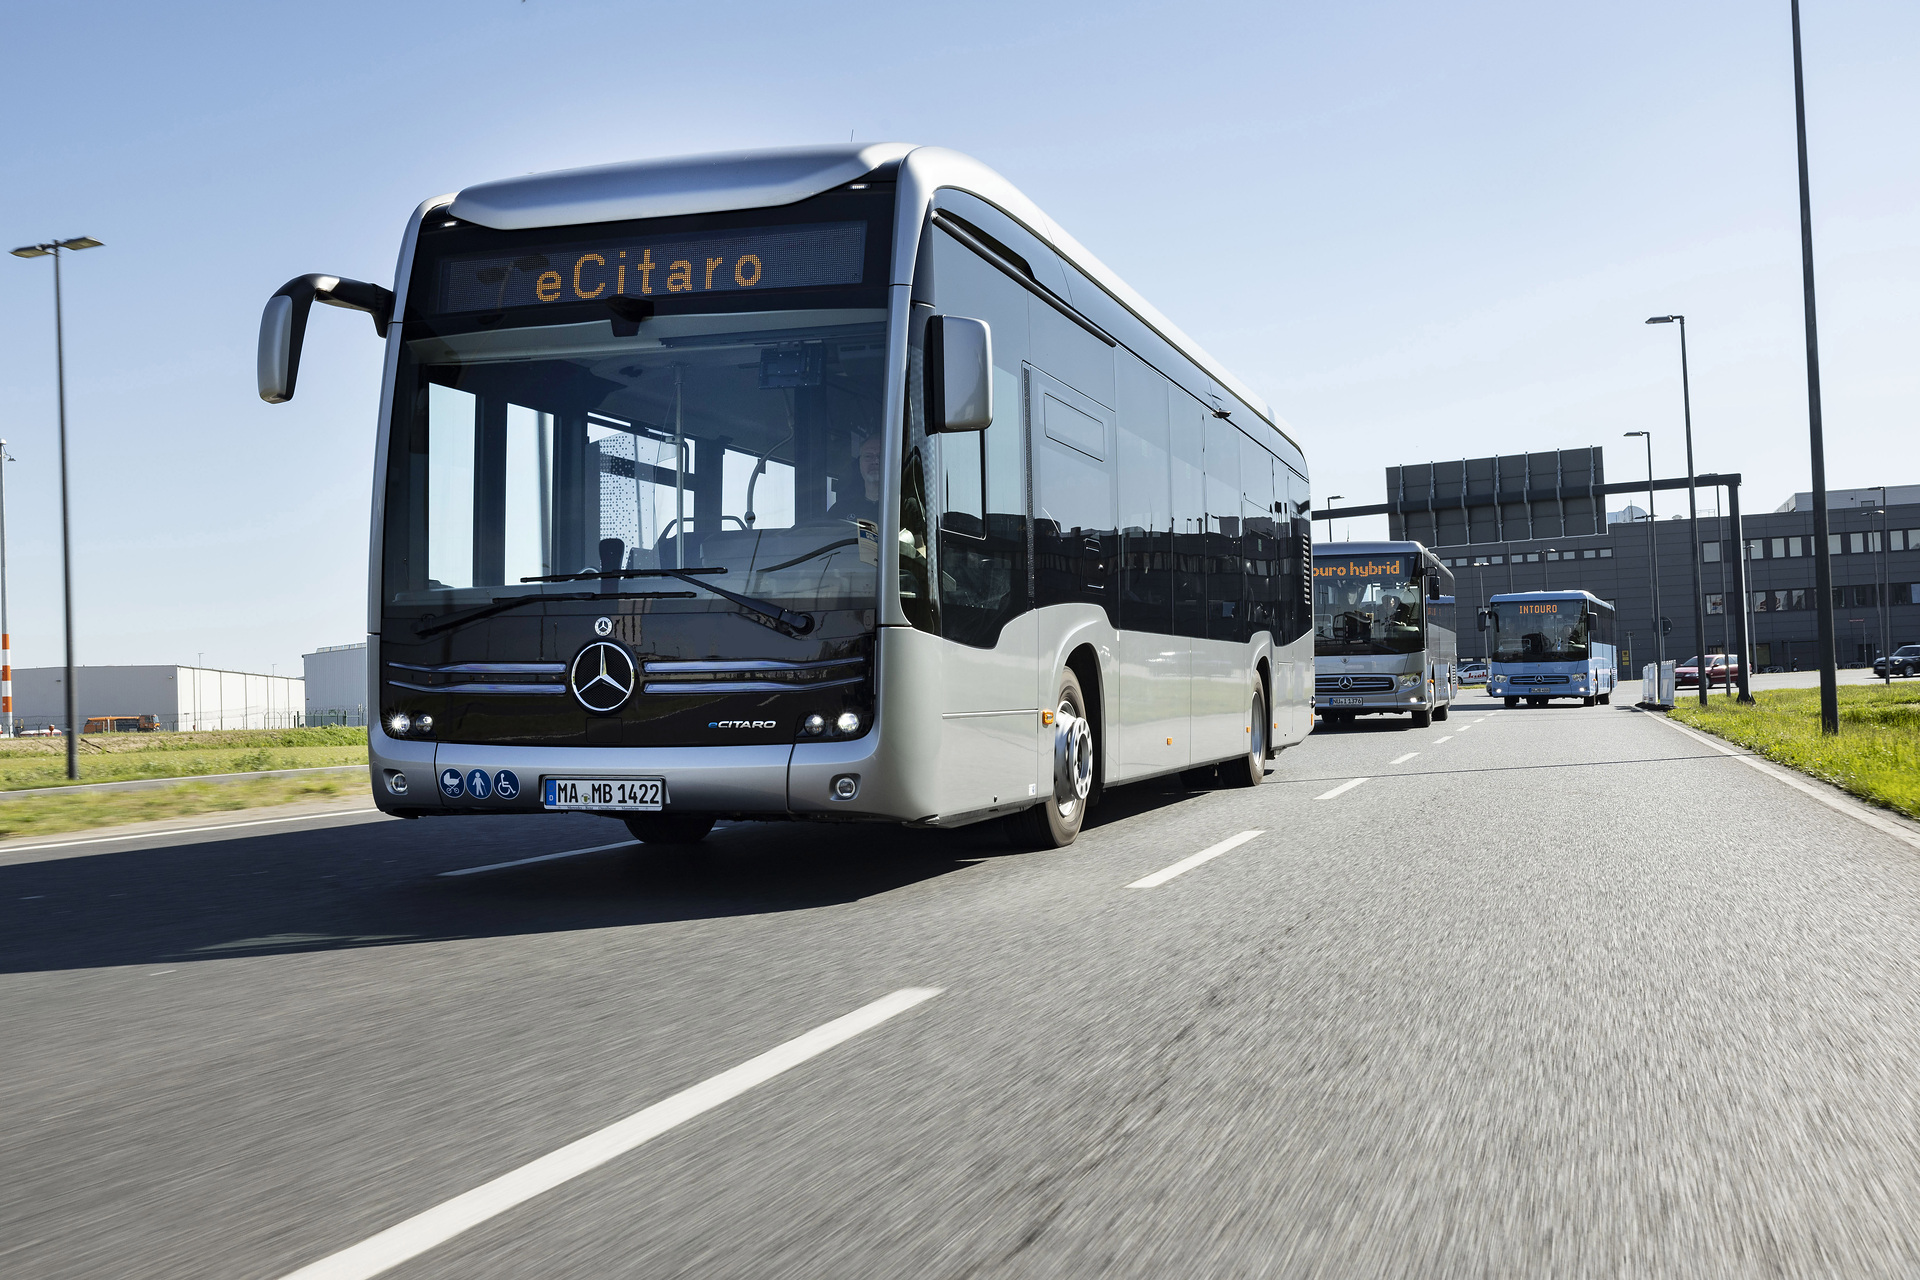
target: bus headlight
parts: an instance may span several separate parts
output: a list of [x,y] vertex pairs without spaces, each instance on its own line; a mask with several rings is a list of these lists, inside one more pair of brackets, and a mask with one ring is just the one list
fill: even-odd
[[818,736],[826,731],[826,720],[822,715],[815,713],[807,716],[803,723],[803,732],[809,736]]
[[396,712],[388,718],[387,725],[390,734],[397,738],[407,736],[412,726],[411,718],[404,712]]
[[1399,678],[1399,686],[1403,689],[1412,689],[1420,684],[1422,677],[1419,672],[1403,673]]
[[840,734],[850,736],[858,732],[861,726],[861,718],[857,712],[850,710],[841,712],[834,725]]

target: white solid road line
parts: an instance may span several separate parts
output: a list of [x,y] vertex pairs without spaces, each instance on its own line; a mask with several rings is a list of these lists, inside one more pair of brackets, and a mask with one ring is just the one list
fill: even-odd
[[1920,849],[1920,837],[1904,826],[1880,816],[1861,802],[1831,794],[1817,786],[1794,776],[1756,756],[1733,749],[1722,741],[1655,713],[1658,721],[1750,767],[1811,797],[1827,807],[1863,823],[1913,848]]
[[1360,777],[1348,781],[1314,798],[1321,801],[1332,799],[1351,789],[1356,787],[1369,780],[1369,777]]
[[592,1170],[666,1132],[941,993],[939,988],[905,988],[801,1035],[739,1065],[413,1217],[351,1247],[289,1274],[284,1280],[366,1280],[423,1253],[504,1212]]
[[1413,758],[1419,754],[1418,750],[1404,754],[1389,762],[1390,765],[1397,765],[1405,762]]
[[1156,887],[1263,834],[1265,830],[1248,830],[1240,833],[1160,870],[1127,885],[1130,889],[1144,889]]
[[468,875],[606,851],[638,844],[635,839],[608,844],[541,855],[484,865],[458,869],[437,873],[442,877],[452,877]]
[[12,846],[0,845],[0,855],[111,842],[207,833],[265,825],[313,820],[321,818],[341,817],[380,812],[371,807],[216,825],[106,836],[44,844]]

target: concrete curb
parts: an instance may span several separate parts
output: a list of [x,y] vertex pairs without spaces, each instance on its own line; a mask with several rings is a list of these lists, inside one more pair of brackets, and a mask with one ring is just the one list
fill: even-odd
[[193,783],[231,784],[259,779],[289,779],[304,776],[355,773],[365,774],[369,766],[364,764],[296,769],[133,780],[92,784],[58,785],[0,792],[0,801],[55,794],[96,793],[163,789]]

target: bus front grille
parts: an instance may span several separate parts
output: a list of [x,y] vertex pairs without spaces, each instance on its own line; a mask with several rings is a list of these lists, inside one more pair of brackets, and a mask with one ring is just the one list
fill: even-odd
[[1390,692],[1394,689],[1395,679],[1392,675],[1316,675],[1315,687],[1316,693],[1333,695]]

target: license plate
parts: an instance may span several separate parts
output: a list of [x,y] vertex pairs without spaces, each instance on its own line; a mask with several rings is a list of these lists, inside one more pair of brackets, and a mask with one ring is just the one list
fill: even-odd
[[1364,700],[1360,697],[1348,696],[1333,696],[1328,699],[1329,705],[1339,707],[1351,706],[1356,707],[1363,705]]
[[657,778],[598,778],[584,779],[548,778],[544,781],[543,804],[547,809],[662,811],[667,800],[665,780]]

